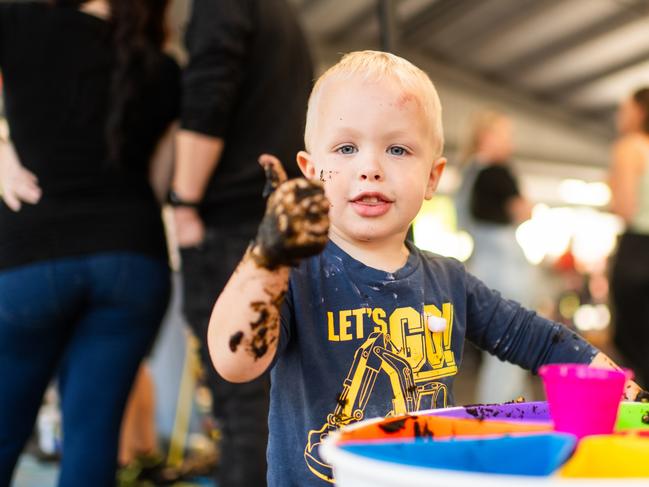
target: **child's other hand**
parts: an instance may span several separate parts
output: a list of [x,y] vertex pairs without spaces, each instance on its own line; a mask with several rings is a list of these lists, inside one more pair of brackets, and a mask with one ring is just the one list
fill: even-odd
[[625,384],[623,395],[623,400],[631,401],[635,401],[637,396],[639,395],[642,390],[638,385],[638,384],[631,380],[627,380]]
[[638,384],[633,381],[628,381],[625,385],[624,396],[624,400],[627,400],[639,402],[649,402],[649,393],[638,386]]
[[[625,400],[634,401],[649,402],[649,393],[641,388],[637,383],[630,379],[628,379],[625,383],[623,395],[622,399]],[[600,351],[593,359],[589,365],[603,369],[624,370],[616,364],[607,356]]]
[[302,178],[286,180],[286,174],[277,158],[269,155],[262,155],[259,161],[266,171],[268,182],[265,190],[274,190],[268,199],[266,212],[258,231],[251,253],[256,262],[261,266],[270,269],[285,265],[296,265],[301,259],[320,253],[328,241],[329,220],[328,215],[329,203],[324,194],[324,189],[320,183]]

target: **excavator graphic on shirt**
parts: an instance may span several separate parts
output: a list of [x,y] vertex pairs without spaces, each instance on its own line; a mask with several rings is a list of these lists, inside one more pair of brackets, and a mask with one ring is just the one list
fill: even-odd
[[[329,434],[343,426],[364,419],[366,406],[371,397],[377,378],[383,373],[388,378],[392,395],[391,408],[385,416],[395,416],[420,410],[447,406],[448,392],[446,385],[436,379],[457,374],[457,367],[451,347],[451,339],[453,319],[453,306],[446,302],[441,311],[433,305],[425,306],[424,313],[419,314],[412,308],[401,308],[407,312],[391,317],[388,329],[373,331],[356,351],[333,412],[328,414],[325,423],[320,429],[309,431],[304,457],[309,470],[320,479],[333,483],[332,468],[319,456],[318,447]],[[433,332],[426,326],[427,316],[443,317],[447,324],[441,332]],[[420,319],[412,319],[418,315]]]

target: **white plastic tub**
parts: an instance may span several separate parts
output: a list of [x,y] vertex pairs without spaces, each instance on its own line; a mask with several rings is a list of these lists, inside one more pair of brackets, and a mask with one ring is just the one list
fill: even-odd
[[[568,479],[555,476],[545,477],[502,475],[455,471],[406,465],[374,459],[344,450],[337,445],[340,436],[337,431],[325,439],[319,450],[320,454],[333,468],[337,487],[483,487],[570,486],[616,487],[649,486],[649,479]],[[354,428],[361,427],[368,422],[373,422],[378,420],[370,420],[357,423]]]

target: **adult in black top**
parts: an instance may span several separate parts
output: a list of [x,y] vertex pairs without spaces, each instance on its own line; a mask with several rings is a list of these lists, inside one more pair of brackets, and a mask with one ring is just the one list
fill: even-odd
[[171,58],[160,54],[156,78],[149,81],[133,108],[125,129],[129,136],[119,161],[110,161],[106,138],[106,122],[110,106],[109,92],[116,52],[111,46],[111,25],[104,20],[68,7],[51,8],[41,3],[29,3],[21,5],[2,4],[0,22],[0,64],[4,82],[6,114],[11,132],[11,138],[21,164],[37,176],[43,195],[38,205],[25,205],[18,214],[0,203],[0,270],[35,261],[105,251],[123,250],[139,252],[165,259],[166,251],[160,210],[148,181],[151,157],[161,136],[179,113],[179,68]]
[[261,153],[272,153],[287,163],[287,170],[295,177],[298,173],[297,163],[290,164],[303,146],[304,119],[313,76],[311,61],[305,40],[292,9],[285,0],[195,0],[186,39],[190,59],[183,78],[184,93],[173,188],[178,199],[197,204],[197,208],[178,206],[174,213],[183,264],[185,315],[202,343],[202,356],[214,397],[214,412],[222,424],[222,458],[217,480],[219,485],[236,486],[264,486],[268,399],[268,380],[266,376],[247,384],[231,384],[218,377],[209,359],[206,343],[207,327],[213,304],[255,234],[266,205],[261,195],[265,179],[257,160]]
[[117,448],[122,412],[137,368],[155,336],[169,297],[169,275],[160,209],[148,180],[150,171],[166,158],[170,168],[169,131],[179,107],[179,68],[162,53],[165,2],[157,0],[62,0],[45,3],[0,3],[0,65],[4,80],[6,112],[12,140],[0,143],[0,385],[0,485],[8,485],[19,454],[32,429],[44,391],[53,375],[57,375],[63,415],[63,452],[59,484],[69,486],[114,487]]
[[472,190],[471,201],[471,213],[475,221],[507,225],[514,223],[513,216],[510,206],[513,200],[521,197],[518,185],[508,165],[504,162],[496,161],[485,167],[477,174]]

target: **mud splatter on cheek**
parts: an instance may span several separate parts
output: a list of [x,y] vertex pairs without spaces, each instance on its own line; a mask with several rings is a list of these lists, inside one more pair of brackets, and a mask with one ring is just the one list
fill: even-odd
[[328,178],[330,181],[333,180],[333,176],[340,174],[340,172],[338,171],[330,171],[332,170],[328,171],[327,170]]

